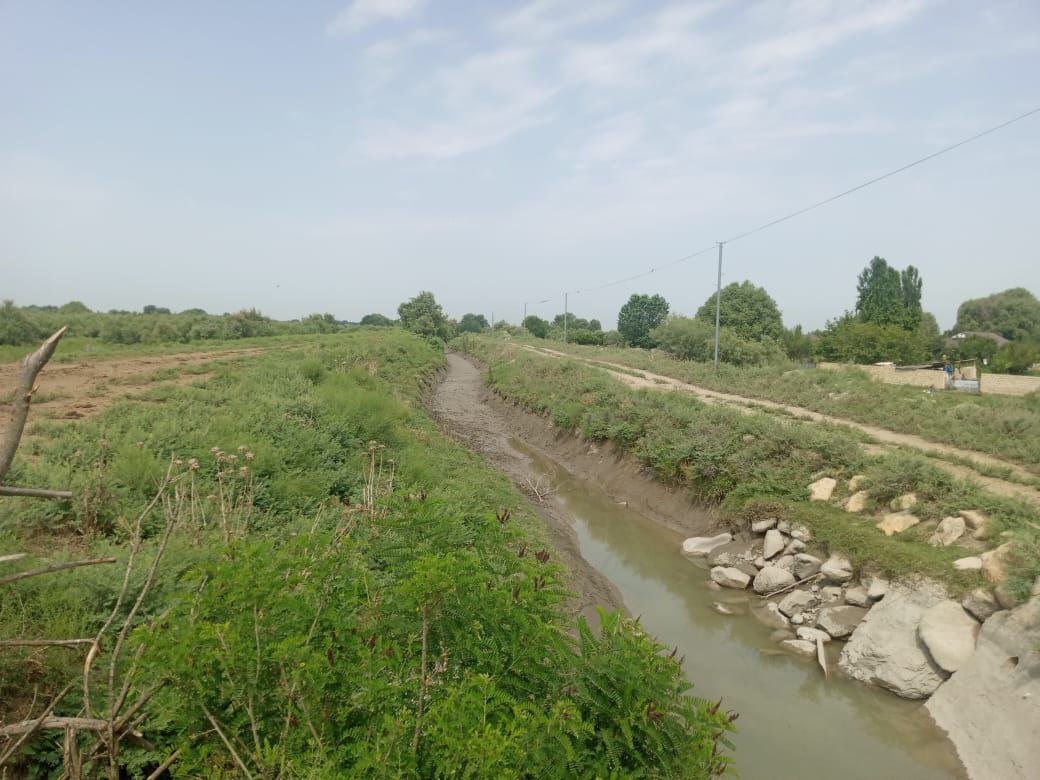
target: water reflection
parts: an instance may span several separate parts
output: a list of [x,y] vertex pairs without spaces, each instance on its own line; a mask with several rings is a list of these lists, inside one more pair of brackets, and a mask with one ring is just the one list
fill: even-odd
[[[518,441],[512,444],[531,459],[536,472],[550,475],[559,497],[577,519],[576,528],[584,557],[618,587],[628,608],[664,644],[678,646],[688,677],[696,683],[695,694],[708,698],[724,698],[724,707],[740,712],[736,741],[738,766],[744,778],[828,777],[859,778],[960,778],[965,776],[951,745],[920,703],[910,702],[836,674],[826,679],[814,661],[777,652],[772,629],[749,614],[728,616],[714,611],[713,601],[745,611],[761,606],[758,598],[745,592],[709,589],[705,571],[680,553],[681,537],[612,500],[594,486],[574,476]],[[839,643],[827,647],[831,666],[836,665]]]

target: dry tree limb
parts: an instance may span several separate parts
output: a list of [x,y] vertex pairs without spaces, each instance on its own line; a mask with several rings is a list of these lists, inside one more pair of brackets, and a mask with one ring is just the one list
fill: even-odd
[[72,491],[16,487],[14,486],[0,486],[0,496],[13,496],[61,499],[71,499],[74,495]]
[[117,559],[113,557],[102,558],[65,562],[51,565],[37,569],[6,576],[0,578],[0,586],[5,585],[27,578],[85,566],[112,563]]
[[428,683],[427,672],[428,617],[428,608],[424,607],[422,615],[421,644],[420,687],[416,718],[416,724],[411,747],[413,754],[417,752],[424,713],[424,701],[426,696]]
[[158,780],[166,771],[179,757],[183,749],[178,748],[165,759],[153,772],[149,774],[146,780]]
[[772,592],[760,595],[760,598],[767,599],[788,591],[800,585],[822,576],[822,572],[817,572],[817,573]]
[[29,355],[23,360],[17,389],[13,400],[11,416],[7,427],[0,437],[0,482],[6,474],[12,463],[24,429],[33,395],[37,389],[36,380],[40,372],[52,356],[67,327],[63,327],[47,339],[36,352]]
[[207,718],[231,754],[236,763],[249,780],[253,780],[253,777],[237,752],[226,736],[215,718],[203,703],[202,708]]
[[829,673],[823,640],[821,636],[817,635],[816,640],[817,659],[824,673],[825,678],[829,677]]
[[0,727],[0,736],[12,736],[18,734],[22,735],[0,755],[0,767],[4,764],[32,734],[41,728],[48,728],[47,723],[53,710],[71,689],[71,683],[53,699],[39,718],[24,721],[4,727]]
[[0,555],[0,564],[16,561],[21,559],[27,557],[28,553],[13,553],[15,554]]
[[59,647],[73,648],[84,645],[89,645],[93,643],[93,639],[67,639],[63,640],[45,639],[8,639],[6,640],[0,640],[0,649],[15,647],[46,647],[50,646]]

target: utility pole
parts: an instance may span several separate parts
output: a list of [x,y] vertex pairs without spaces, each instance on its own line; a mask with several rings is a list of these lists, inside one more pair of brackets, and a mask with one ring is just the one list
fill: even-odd
[[523,319],[521,323],[522,326],[527,327],[523,325],[525,321],[526,323],[527,315],[527,305],[528,305],[525,301],[524,306],[524,312]]
[[495,320],[494,313],[492,310],[491,315],[491,328],[493,331]]
[[714,344],[714,370],[717,371],[719,359],[719,343],[720,321],[721,283],[723,248],[723,242],[718,242],[718,269],[716,299],[715,325]]
[[568,293],[565,292],[565,305],[564,328],[564,339],[565,345],[568,341],[568,321],[569,317],[568,304]]

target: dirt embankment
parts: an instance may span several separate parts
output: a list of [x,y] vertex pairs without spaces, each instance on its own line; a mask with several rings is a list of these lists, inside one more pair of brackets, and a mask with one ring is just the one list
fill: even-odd
[[532,467],[530,459],[510,442],[517,441],[557,461],[567,463],[568,470],[598,486],[616,501],[621,502],[666,526],[690,535],[708,532],[714,525],[714,519],[680,492],[671,490],[647,477],[636,464],[605,449],[599,450],[571,436],[555,431],[547,421],[499,399],[484,386],[481,369],[468,359],[456,354],[448,354],[448,371],[429,399],[430,410],[444,430],[471,450],[482,455],[531,498],[547,530],[550,540],[573,576],[570,585],[577,595],[572,610],[593,617],[595,606],[623,607],[622,600],[614,585],[582,558],[571,515],[562,501],[553,495],[538,496],[535,490],[540,475]]

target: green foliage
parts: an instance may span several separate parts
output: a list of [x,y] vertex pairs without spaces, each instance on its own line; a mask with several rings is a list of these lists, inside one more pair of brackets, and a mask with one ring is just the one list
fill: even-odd
[[14,304],[12,300],[4,300],[0,308],[0,345],[23,345],[32,344],[45,337],[41,328],[33,322],[20,310]]
[[782,343],[784,351],[791,360],[802,361],[810,360],[813,356],[815,347],[813,339],[809,335],[804,333],[800,324],[791,329],[785,329],[783,336]]
[[602,331],[598,331],[585,329],[577,329],[568,332],[568,339],[575,344],[588,345],[599,345],[603,343],[604,335]]
[[366,326],[385,327],[389,327],[394,324],[392,320],[384,315],[377,313],[371,313],[363,316],[361,319],[359,324]]
[[562,338],[563,329],[565,320],[567,324],[568,333],[578,330],[597,331],[601,331],[601,326],[598,320],[589,320],[577,317],[574,313],[569,312],[565,314],[557,314],[554,318],[552,325],[554,333],[554,338]]
[[992,370],[998,373],[1019,374],[1026,374],[1033,370],[1036,365],[1040,363],[1040,343],[1032,342],[1013,341],[1004,345],[997,352],[991,363]]
[[1013,288],[981,298],[968,300],[962,303],[958,309],[955,331],[970,331],[995,332],[1011,340],[1040,340],[1040,301],[1029,291],[1023,288]]
[[[664,324],[653,331],[651,336],[661,349],[682,360],[702,362],[712,361],[714,356],[714,325],[704,320],[671,315]],[[735,365],[766,365],[783,362],[784,355],[778,343],[767,337],[757,341],[746,340],[727,326],[719,330],[719,361]]]
[[478,314],[468,313],[463,315],[458,325],[458,333],[479,333],[489,329],[490,325],[483,314]]
[[919,332],[905,329],[902,325],[866,322],[847,314],[839,319],[829,322],[827,328],[821,333],[817,346],[817,353],[824,360],[836,362],[864,364],[886,361],[902,364],[920,363],[930,357],[928,349]]
[[998,344],[992,339],[978,336],[970,336],[964,339],[957,340],[957,345],[948,352],[954,360],[992,360],[999,348]]
[[645,348],[654,348],[656,343],[649,334],[664,322],[669,312],[669,305],[661,295],[643,295],[633,294],[621,308],[618,315],[618,332],[629,345]]
[[315,313],[308,316],[301,321],[301,332],[306,333],[334,333],[341,330],[341,326],[332,313]]
[[550,325],[549,322],[535,315],[528,315],[523,322],[523,327],[535,337],[543,339],[548,337]]
[[918,327],[922,316],[921,303],[922,280],[916,268],[909,266],[902,271],[888,265],[885,259],[876,255],[858,277],[857,289],[856,316],[859,321],[880,326],[896,326],[913,331]]
[[[759,341],[767,338],[779,343],[784,333],[781,315],[776,303],[764,288],[758,287],[747,281],[741,283],[731,283],[721,290],[719,301],[721,326],[728,328],[742,339],[750,341]],[[712,294],[696,312],[695,319],[715,325],[716,299]]]
[[405,329],[417,334],[432,338],[449,339],[454,335],[441,307],[436,301],[434,296],[431,292],[423,291],[408,301],[401,304],[398,308],[399,319],[401,324]]

